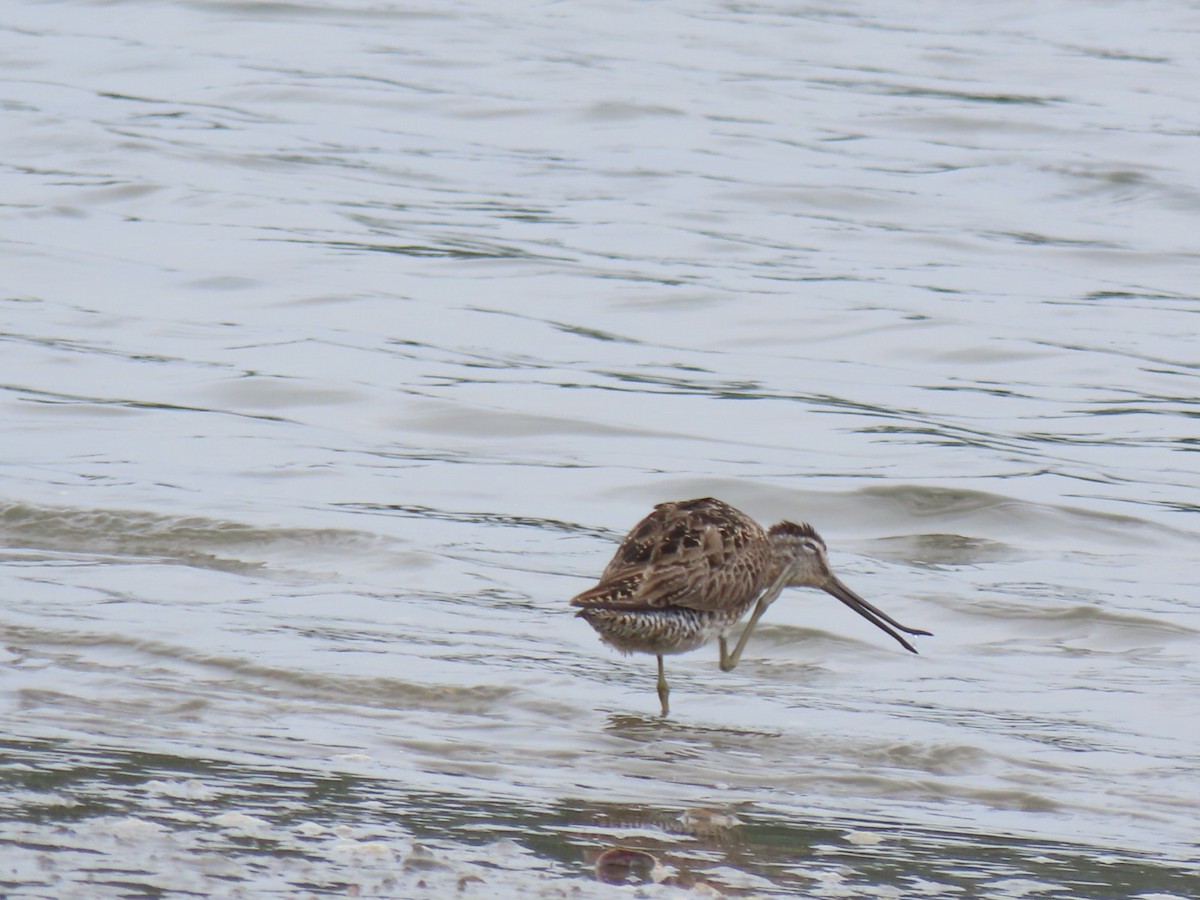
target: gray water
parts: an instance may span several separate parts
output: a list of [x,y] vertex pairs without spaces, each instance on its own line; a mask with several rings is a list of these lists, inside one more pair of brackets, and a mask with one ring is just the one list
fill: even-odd
[[[1175,898],[1200,895],[1196,827],[1200,678],[1196,581],[1200,275],[1200,10],[1190,3],[657,3],[105,2],[15,0],[0,11],[0,385],[4,427],[0,460],[0,892],[12,897],[273,896],[695,896]],[[602,645],[566,602],[596,579],[623,533],[657,501],[717,495],[765,521],[809,520],[823,533],[843,580],[903,623],[932,630],[914,657],[822,593],[790,591],[769,611],[735,672],[718,671],[715,647],[669,659],[673,716],[659,719],[652,657],[622,657]],[[648,851],[656,863],[619,888],[597,881],[594,862],[611,847]]]

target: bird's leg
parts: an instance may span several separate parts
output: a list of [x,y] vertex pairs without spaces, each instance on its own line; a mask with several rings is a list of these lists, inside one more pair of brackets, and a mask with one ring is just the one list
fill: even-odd
[[721,671],[729,671],[735,668],[757,622],[779,595],[784,587],[785,572],[776,581],[772,586],[761,595],[750,618],[745,627],[732,653],[728,652],[725,640],[722,636],[719,643],[721,655],[720,664]]
[[657,655],[658,672],[657,689],[662,708],[661,715],[666,717],[669,713],[669,687],[666,680],[664,670],[664,660],[662,655]]

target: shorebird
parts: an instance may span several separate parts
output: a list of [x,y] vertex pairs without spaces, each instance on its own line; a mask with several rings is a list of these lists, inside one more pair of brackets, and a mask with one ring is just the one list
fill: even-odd
[[[624,539],[596,585],[569,601],[607,644],[624,653],[648,653],[658,657],[657,689],[664,716],[669,714],[669,689],[664,672],[664,655],[685,653],[718,639],[722,671],[734,669],[756,624],[785,587],[814,587],[826,591],[898,641],[907,651],[918,652],[901,633],[929,636],[930,632],[905,627],[857,595],[830,571],[824,542],[811,525],[780,522],[767,530],[736,508],[712,497],[658,504]],[[754,610],[732,652],[727,647],[729,632],[754,604]]]

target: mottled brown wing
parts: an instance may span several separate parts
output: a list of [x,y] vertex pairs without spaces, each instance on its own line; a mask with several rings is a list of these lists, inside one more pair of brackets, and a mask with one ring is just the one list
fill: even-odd
[[575,606],[633,611],[658,609],[675,606],[701,610],[719,610],[747,603],[764,588],[770,563],[770,545],[766,534],[757,523],[729,505],[710,497],[695,500],[660,504],[628,533],[596,586],[576,596],[571,602]]

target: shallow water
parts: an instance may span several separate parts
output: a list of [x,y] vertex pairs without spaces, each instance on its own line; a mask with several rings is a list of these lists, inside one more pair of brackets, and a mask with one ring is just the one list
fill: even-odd
[[[0,217],[0,379],[5,438],[0,480],[1,890],[14,897],[340,895],[611,896],[598,856],[613,846],[650,851],[657,866],[629,875],[646,895],[828,896],[1185,897],[1197,894],[1198,609],[1195,593],[1197,404],[1197,11],[1178,5],[1012,4],[547,4],[505,14],[492,4],[14,3],[0,13],[5,120]],[[565,603],[598,576],[620,536],[657,501],[716,495],[764,520],[811,520],[846,582],[903,623],[932,630],[913,657],[824,595],[792,591],[770,610],[734,673],[719,672],[715,647],[668,660],[673,716],[657,717],[653,660],[610,652]]]

